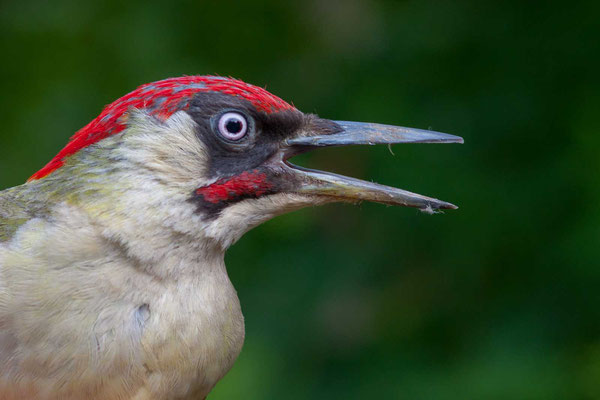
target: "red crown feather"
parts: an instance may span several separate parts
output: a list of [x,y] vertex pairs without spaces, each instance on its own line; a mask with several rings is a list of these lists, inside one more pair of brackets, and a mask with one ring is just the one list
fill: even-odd
[[65,158],[107,137],[118,133],[126,128],[127,112],[132,108],[148,110],[150,114],[162,119],[166,119],[177,111],[188,109],[190,101],[194,94],[200,92],[218,92],[242,98],[249,101],[260,111],[268,113],[294,109],[291,105],[262,88],[248,84],[236,79],[213,76],[184,76],[186,77],[171,78],[143,85],[112,103],[106,106],[100,115],[73,135],[68,144],[44,167],[28,179],[33,180],[43,178],[63,165]]

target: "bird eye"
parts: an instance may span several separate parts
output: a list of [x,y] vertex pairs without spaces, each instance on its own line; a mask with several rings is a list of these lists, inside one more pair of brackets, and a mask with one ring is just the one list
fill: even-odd
[[226,139],[236,141],[240,139],[246,135],[247,131],[247,122],[244,116],[238,113],[232,112],[227,112],[221,116],[218,122],[218,129],[220,134]]

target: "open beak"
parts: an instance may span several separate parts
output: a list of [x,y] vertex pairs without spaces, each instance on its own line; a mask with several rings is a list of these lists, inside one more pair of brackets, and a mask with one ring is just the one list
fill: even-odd
[[293,174],[299,184],[292,190],[297,193],[324,196],[343,201],[371,201],[391,205],[414,207],[426,212],[434,212],[440,209],[454,209],[459,208],[453,204],[399,189],[332,173],[308,169],[290,164],[287,159],[295,155],[321,147],[355,145],[364,145],[408,143],[463,143],[463,139],[457,136],[431,131],[379,124],[342,121],[327,121],[335,126],[336,133],[312,136],[305,136],[287,139],[284,143],[281,153],[281,161],[288,174]]

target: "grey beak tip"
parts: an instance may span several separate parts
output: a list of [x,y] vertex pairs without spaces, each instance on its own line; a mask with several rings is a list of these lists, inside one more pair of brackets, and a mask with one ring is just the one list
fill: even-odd
[[446,209],[454,210],[459,208],[456,205],[449,203],[444,202],[440,204],[436,204],[435,207],[431,204],[427,204],[425,207],[419,208],[419,211],[423,212],[423,213],[432,215],[433,214],[443,213],[444,212],[440,210],[448,210]]
[[455,210],[459,208],[459,207],[451,203],[445,202],[444,202],[442,206],[442,208],[447,209]]
[[454,135],[446,134],[442,134],[435,132],[431,131],[432,133],[437,135],[437,137],[430,141],[425,141],[427,144],[427,142],[432,143],[451,143],[464,144],[464,140],[462,137]]

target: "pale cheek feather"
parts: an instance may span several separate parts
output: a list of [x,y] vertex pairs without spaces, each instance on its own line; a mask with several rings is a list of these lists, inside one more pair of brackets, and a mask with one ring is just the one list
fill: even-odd
[[140,175],[159,180],[165,186],[178,190],[188,190],[189,195],[200,184],[204,184],[202,177],[206,175],[208,158],[206,150],[201,142],[196,136],[196,124],[188,114],[182,111],[175,113],[165,121],[160,121],[141,111],[131,112],[128,129],[124,131],[119,139],[123,143],[113,150],[114,157],[125,160],[133,166]]

